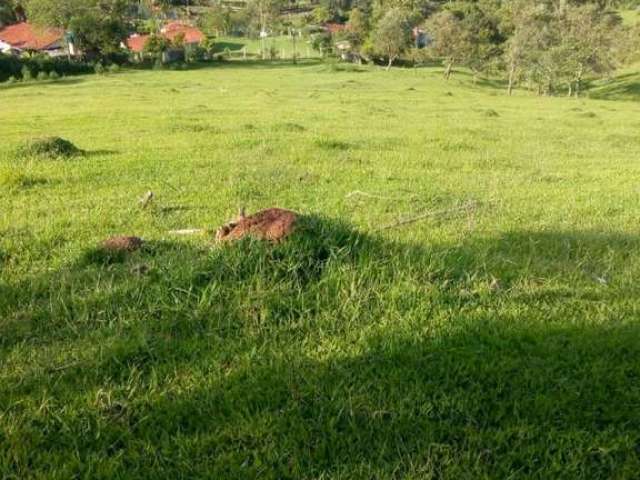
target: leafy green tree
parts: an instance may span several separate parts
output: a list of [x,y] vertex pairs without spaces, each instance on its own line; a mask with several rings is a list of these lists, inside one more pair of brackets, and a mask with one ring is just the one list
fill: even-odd
[[108,56],[118,51],[120,43],[125,39],[128,31],[126,19],[129,7],[127,0],[26,0],[25,4],[27,16],[32,23],[48,26],[56,26],[72,30],[79,46],[88,56]]
[[615,69],[614,58],[614,49],[619,30],[619,24],[612,16],[595,6],[591,5],[580,6],[567,8],[560,16],[559,28],[562,33],[560,41],[560,47],[564,54],[561,68],[565,71],[568,78],[569,96],[573,89],[577,97],[580,93],[584,75],[602,76],[608,74]]
[[369,25],[368,20],[363,12],[357,8],[353,8],[350,13],[347,28],[349,35],[349,39],[354,47],[357,48],[363,44],[369,31]]
[[315,8],[312,13],[313,18],[316,22],[320,24],[324,24],[332,20],[333,16],[327,7],[321,5]]
[[445,79],[449,80],[455,64],[466,64],[472,53],[473,49],[472,39],[470,33],[465,27],[462,16],[459,12],[454,12],[446,10],[438,13],[431,17],[427,23],[427,30],[433,41],[429,48],[432,55],[443,59],[445,68],[444,75]]
[[152,34],[146,41],[143,49],[144,53],[148,54],[157,60],[162,61],[163,55],[172,45],[170,40],[165,37],[161,35]]
[[230,32],[233,27],[232,14],[231,10],[228,8],[219,4],[215,4],[208,9],[206,14],[202,16],[200,22],[200,27],[206,32],[217,36],[226,35]]
[[0,0],[0,27],[13,22],[16,18],[13,1],[7,0]]
[[392,8],[380,20],[376,26],[374,33],[373,43],[376,50],[382,53],[388,59],[387,70],[391,68],[392,64],[407,47],[410,41],[410,26],[407,13],[399,8]]

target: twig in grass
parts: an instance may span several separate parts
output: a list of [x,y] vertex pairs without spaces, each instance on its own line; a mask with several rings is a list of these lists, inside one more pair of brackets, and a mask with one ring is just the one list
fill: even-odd
[[479,203],[475,202],[467,202],[464,204],[453,208],[431,211],[412,217],[399,220],[396,222],[378,228],[373,231],[377,231],[389,229],[405,225],[433,217],[461,211],[465,211],[470,212],[472,208],[476,207]]
[[405,201],[409,199],[408,197],[389,197],[378,195],[357,190],[351,192],[347,194],[345,198],[351,198],[357,196],[365,197],[370,198],[382,200],[395,201]]
[[151,191],[149,191],[145,193],[145,194],[140,200],[141,208],[144,209],[150,204],[154,197],[154,193]]
[[195,228],[191,229],[185,229],[171,230],[167,233],[177,235],[190,235],[206,233],[208,229],[198,228]]
[[51,367],[46,370],[51,373],[54,372],[62,371],[76,366],[80,363],[76,361],[54,367]]

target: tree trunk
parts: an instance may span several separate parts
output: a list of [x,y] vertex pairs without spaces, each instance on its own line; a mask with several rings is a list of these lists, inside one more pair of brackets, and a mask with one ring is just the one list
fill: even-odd
[[453,63],[454,62],[450,61],[448,63],[447,61],[446,68],[444,74],[444,78],[448,81],[451,75]]
[[515,74],[515,66],[516,65],[512,64],[509,72],[508,85],[508,95],[511,96],[513,91],[514,80]]
[[580,95],[581,83],[583,72],[583,68],[581,67],[578,72],[577,75],[575,82],[575,95],[577,99]]
[[568,92],[567,97],[571,97],[573,93],[573,86],[572,82],[569,82],[568,85]]
[[392,64],[396,57],[394,56],[389,56],[389,60],[386,69],[386,71],[389,71],[392,65]]

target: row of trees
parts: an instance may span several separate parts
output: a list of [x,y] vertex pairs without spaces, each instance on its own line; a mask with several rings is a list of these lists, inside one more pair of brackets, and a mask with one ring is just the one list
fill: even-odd
[[[120,55],[120,44],[132,30],[153,32],[158,26],[156,15],[181,5],[185,11],[197,2],[201,3],[199,23],[208,33],[219,35],[238,33],[257,36],[262,32],[306,32],[312,44],[328,52],[336,41],[347,41],[355,59],[386,63],[388,68],[401,57],[418,63],[443,61],[445,78],[449,79],[456,67],[467,67],[476,76],[481,74],[503,75],[508,81],[510,93],[516,84],[524,84],[542,93],[565,92],[578,95],[586,77],[607,76],[619,63],[632,61],[640,56],[640,25],[625,28],[616,12],[619,8],[640,9],[640,0],[316,0],[311,9],[296,8],[295,0],[247,0],[243,8],[231,8],[216,0],[0,0],[0,24],[27,17],[31,22],[64,28],[74,33],[74,40],[88,55],[106,57]],[[346,28],[332,37],[318,27],[329,22],[345,23]],[[427,48],[418,48],[416,34],[421,36]]]
[[[346,35],[364,58],[383,56],[390,66],[395,59],[404,54],[419,62],[438,60],[443,62],[445,79],[449,79],[456,66],[463,66],[473,71],[474,77],[482,73],[506,76],[509,94],[517,83],[523,83],[541,93],[552,94],[564,88],[569,95],[579,95],[585,77],[600,77],[609,75],[617,65],[637,59],[640,54],[640,24],[626,28],[610,2],[599,1],[541,0],[479,0],[450,2],[422,17],[422,12],[394,6],[376,20],[368,17],[359,9],[352,10]],[[428,45],[422,51],[412,47],[411,27],[418,27],[424,31]]]

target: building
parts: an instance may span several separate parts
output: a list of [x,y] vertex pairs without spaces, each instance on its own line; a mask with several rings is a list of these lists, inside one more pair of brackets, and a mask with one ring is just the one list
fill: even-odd
[[[184,45],[197,45],[204,41],[206,37],[199,29],[183,22],[173,21],[168,23],[160,29],[158,34],[173,42],[182,35]],[[150,35],[146,34],[139,34],[135,33],[128,37],[126,41],[126,47],[140,58],[141,58],[146,43]],[[173,55],[169,55],[171,58]]]
[[46,54],[50,56],[66,56],[75,54],[73,44],[68,44],[65,40],[65,33],[63,29],[44,27],[39,27],[26,22],[20,22],[0,29],[0,52],[10,54],[20,54],[24,52],[37,52]]

